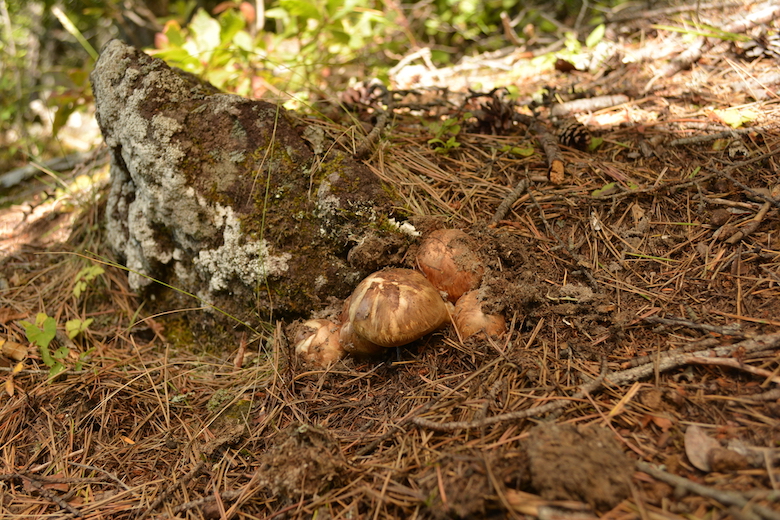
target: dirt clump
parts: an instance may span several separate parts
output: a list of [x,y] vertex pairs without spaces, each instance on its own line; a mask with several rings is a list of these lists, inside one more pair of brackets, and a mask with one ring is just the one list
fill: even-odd
[[499,517],[502,507],[500,495],[505,493],[505,488],[516,489],[528,488],[530,481],[527,456],[525,452],[515,448],[488,452],[471,449],[456,453],[444,455],[441,460],[430,466],[425,474],[418,480],[427,496],[431,496],[429,509],[434,518],[482,518]]
[[607,430],[591,427],[576,427],[571,425],[545,424],[532,429],[527,444],[531,474],[532,485],[543,498],[550,500],[577,500],[587,503],[596,510],[604,511],[612,508],[628,496],[632,466]]
[[274,437],[273,445],[262,457],[259,471],[261,475],[261,485],[267,488],[272,496],[296,499],[303,495],[309,496],[320,494],[333,485],[346,468],[346,462],[337,443],[328,431],[322,428],[300,423],[293,423]]

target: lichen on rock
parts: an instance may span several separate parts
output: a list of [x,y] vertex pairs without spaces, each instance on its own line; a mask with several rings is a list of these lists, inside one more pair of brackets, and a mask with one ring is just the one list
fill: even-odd
[[130,270],[129,281],[135,291],[149,290],[155,279],[191,293],[239,317],[305,316],[330,297],[344,297],[366,273],[360,263],[347,262],[349,250],[367,235],[386,236],[397,250],[400,235],[385,224],[399,205],[370,170],[342,152],[332,150],[316,159],[311,144],[300,136],[315,133],[280,106],[225,93],[115,39],[105,46],[91,76],[99,124],[111,153],[111,185],[106,208],[108,240]]

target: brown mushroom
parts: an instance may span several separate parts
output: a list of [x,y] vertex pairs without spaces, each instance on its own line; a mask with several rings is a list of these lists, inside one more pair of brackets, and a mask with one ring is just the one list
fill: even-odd
[[341,326],[328,320],[322,319],[312,319],[303,323],[295,339],[295,353],[306,362],[322,366],[326,366],[340,359],[345,355],[345,351],[342,347],[339,340]]
[[362,339],[374,344],[387,348],[400,346],[411,342],[441,327],[450,321],[450,315],[446,304],[437,290],[420,272],[408,269],[391,268],[376,272],[368,276],[358,285],[350,298],[347,315],[353,332]]
[[445,292],[449,301],[455,302],[466,292],[476,288],[480,285],[484,272],[484,266],[475,251],[473,240],[462,230],[454,229],[444,229],[432,232],[423,240],[416,257],[418,267],[438,290]]
[[482,301],[479,290],[474,290],[463,295],[456,303],[453,317],[453,321],[458,332],[463,339],[479,334],[486,334],[491,337],[497,337],[503,335],[506,331],[506,322],[503,316],[496,314],[485,314],[482,309]]

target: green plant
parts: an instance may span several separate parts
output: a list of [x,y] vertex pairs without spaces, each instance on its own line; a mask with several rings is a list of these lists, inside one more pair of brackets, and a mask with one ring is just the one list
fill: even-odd
[[78,299],[87,287],[88,283],[104,273],[104,269],[98,265],[93,265],[81,269],[77,274],[74,281],[75,283],[73,290],[74,297]]
[[452,150],[460,147],[460,143],[456,139],[462,128],[462,121],[472,117],[471,113],[467,112],[460,118],[449,118],[441,122],[427,123],[428,128],[435,136],[428,140],[428,144],[432,146],[437,153],[447,154]]
[[[55,350],[50,349],[51,342],[55,338],[57,326],[56,320],[42,312],[37,314],[34,324],[22,319],[19,323],[24,327],[28,341],[38,347],[42,362],[49,368],[49,378],[53,379],[67,369],[67,364],[73,356],[71,349],[64,344]],[[86,320],[71,320],[66,323],[66,329],[70,340],[82,332],[92,323],[92,319]],[[81,370],[84,361],[91,352],[91,350],[78,355],[77,360],[73,365],[74,370]]]
[[[71,348],[65,344],[52,351],[49,346],[56,336],[57,330],[57,320],[40,311],[36,316],[34,323],[21,319],[20,324],[24,327],[26,336],[29,342],[37,346],[43,363],[49,368],[49,377],[53,378],[66,370],[68,360],[74,357]],[[76,275],[72,292],[75,298],[79,298],[84,292],[90,282],[105,272],[99,265],[91,265],[80,270]],[[64,326],[67,337],[72,340],[77,336],[88,330],[89,326],[93,323],[93,318],[83,320],[79,319],[72,319],[67,321]],[[78,355],[77,360],[74,364],[74,370],[80,370],[84,360],[91,350]]]
[[275,32],[260,31],[255,37],[249,32],[247,14],[239,9],[227,9],[214,17],[202,8],[197,11],[188,25],[184,27],[176,20],[166,22],[162,38],[158,38],[158,48],[151,53],[173,65],[200,76],[221,89],[244,95],[259,97],[267,90],[283,90],[293,94],[305,88],[318,87],[323,71],[329,68],[365,60],[380,44],[390,42],[382,37],[393,24],[371,0],[321,0],[313,2],[300,0],[280,0],[265,12],[265,17],[278,27]]
[[519,156],[526,157],[533,155],[535,151],[533,146],[518,147],[516,146],[505,145],[499,150],[503,153],[508,153]]

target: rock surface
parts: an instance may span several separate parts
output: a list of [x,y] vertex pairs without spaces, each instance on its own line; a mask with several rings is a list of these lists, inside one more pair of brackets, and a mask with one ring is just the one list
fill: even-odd
[[328,153],[315,154],[309,141],[323,130],[302,123],[280,106],[224,93],[115,39],[106,45],[91,75],[99,125],[111,153],[111,186],[106,210],[109,241],[128,267],[131,286],[135,291],[150,287],[153,278],[193,294],[229,313],[245,318],[255,315],[262,318],[306,315],[330,297],[345,297],[391,247],[403,247],[405,240],[388,222],[398,204],[370,170],[329,146],[316,145]]

